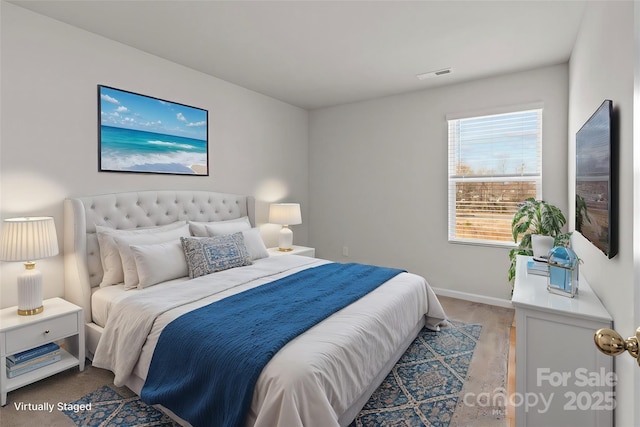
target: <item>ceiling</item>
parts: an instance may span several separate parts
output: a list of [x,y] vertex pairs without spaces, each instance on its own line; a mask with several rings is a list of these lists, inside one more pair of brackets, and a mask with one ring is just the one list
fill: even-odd
[[[25,8],[302,108],[313,109],[413,91],[506,73],[566,62],[572,50],[584,8],[584,1],[319,1],[86,1],[11,1]],[[450,67],[453,72],[433,79],[417,80],[416,74]]]

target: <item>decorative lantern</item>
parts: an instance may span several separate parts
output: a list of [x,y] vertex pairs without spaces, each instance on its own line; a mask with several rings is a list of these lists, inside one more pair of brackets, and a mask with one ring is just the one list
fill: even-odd
[[547,288],[549,292],[573,298],[578,292],[579,268],[579,259],[572,249],[560,246],[554,248],[549,251],[548,258],[549,272]]

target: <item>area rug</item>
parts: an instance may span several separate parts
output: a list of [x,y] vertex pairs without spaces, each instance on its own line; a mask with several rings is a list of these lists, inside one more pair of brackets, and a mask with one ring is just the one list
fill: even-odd
[[445,427],[449,425],[465,382],[467,371],[483,325],[451,322],[451,327],[438,332],[423,329],[383,382],[374,393],[350,427],[406,426],[415,427]]
[[[423,329],[350,426],[355,427],[407,426],[414,427],[448,427],[466,378],[467,371],[483,325],[451,322],[451,327],[438,332]],[[178,425],[162,412],[140,401],[137,396],[127,397],[107,385],[70,404],[81,405],[91,403],[91,411],[63,411],[77,426],[90,427],[124,426],[131,427],[173,427]]]
[[[108,386],[104,386],[99,389],[86,395],[80,399],[71,403],[68,410],[63,411],[77,426],[88,427],[105,427],[109,426],[132,427],[178,427],[180,426],[165,414],[155,408],[144,403],[135,395],[128,397]],[[74,411],[75,408],[84,408],[91,403],[91,410],[80,410]]]

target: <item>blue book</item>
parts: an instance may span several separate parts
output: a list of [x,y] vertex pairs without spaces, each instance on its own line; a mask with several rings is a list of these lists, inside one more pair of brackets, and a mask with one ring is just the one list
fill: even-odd
[[6,365],[8,369],[19,369],[26,366],[37,363],[41,362],[41,361],[55,356],[61,354],[61,350],[59,349],[31,359],[30,359],[16,363],[11,361],[7,359],[6,361]]
[[7,368],[7,378],[13,378],[20,375],[27,373],[40,368],[54,363],[60,361],[62,356],[59,354],[53,357],[48,358],[38,363],[32,364],[19,369],[13,369]]
[[59,349],[59,345],[55,343],[49,343],[41,346],[26,350],[22,352],[7,356],[7,360],[11,361],[9,363],[15,364],[23,362],[43,355]]
[[527,272],[531,274],[539,275],[544,276],[548,276],[549,272],[548,264],[546,263],[540,262],[533,260],[529,260],[527,263]]

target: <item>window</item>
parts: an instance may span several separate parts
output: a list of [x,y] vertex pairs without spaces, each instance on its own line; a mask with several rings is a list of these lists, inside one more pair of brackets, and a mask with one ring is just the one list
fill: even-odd
[[541,162],[542,108],[505,113],[454,119],[448,117],[449,166],[449,241],[505,245],[512,244],[511,222],[520,202],[530,197],[540,199],[542,178]]

